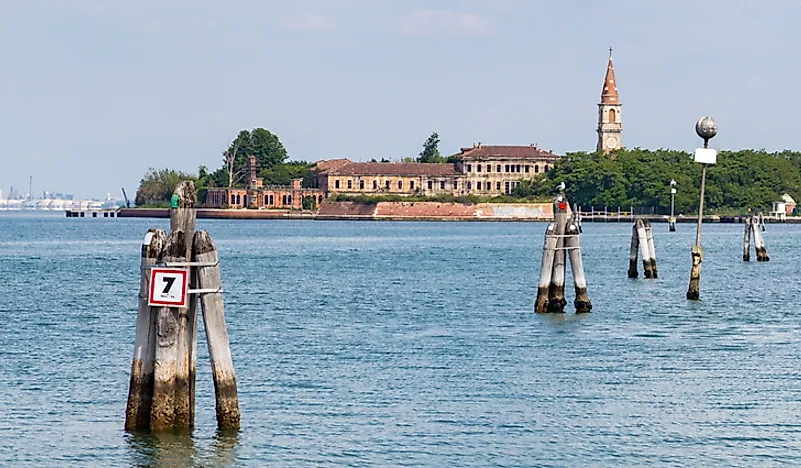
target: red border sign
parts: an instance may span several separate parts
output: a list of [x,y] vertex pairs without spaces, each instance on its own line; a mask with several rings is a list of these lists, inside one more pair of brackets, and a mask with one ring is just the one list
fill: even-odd
[[[188,273],[188,269],[168,268],[152,268],[150,276],[150,285],[148,299],[149,306],[166,306],[170,307],[183,308],[187,307]],[[167,285],[159,292],[156,291],[156,283]]]

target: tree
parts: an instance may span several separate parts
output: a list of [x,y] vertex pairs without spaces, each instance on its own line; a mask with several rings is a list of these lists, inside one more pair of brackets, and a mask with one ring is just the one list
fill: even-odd
[[440,142],[439,135],[435,132],[433,132],[423,145],[423,149],[419,154],[418,162],[425,163],[441,163],[445,162],[445,158],[442,157],[439,151],[438,146]]
[[248,157],[255,156],[257,163],[257,172],[271,169],[283,163],[287,157],[287,151],[276,135],[263,128],[257,128],[251,131],[242,129],[223,154],[223,170],[229,188],[241,184],[248,172]]
[[175,189],[179,183],[185,180],[197,181],[197,176],[170,169],[159,169],[149,168],[148,171],[141,180],[136,193],[135,202],[137,206],[150,205],[166,205],[168,204]]
[[232,188],[244,178],[246,171],[246,166],[240,162],[246,157],[240,153],[240,140],[238,137],[223,154],[223,160],[228,182],[227,187]]

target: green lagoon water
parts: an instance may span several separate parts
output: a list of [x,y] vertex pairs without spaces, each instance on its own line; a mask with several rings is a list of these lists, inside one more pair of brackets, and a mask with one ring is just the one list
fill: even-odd
[[766,234],[770,263],[741,262],[742,225],[706,225],[700,302],[685,301],[695,225],[681,224],[670,234],[665,223],[654,225],[660,279],[626,279],[630,224],[585,224],[581,243],[594,313],[587,315],[540,316],[533,313],[544,223],[411,223],[272,221],[199,221],[198,227],[210,231],[220,250],[229,327],[244,425],[238,434],[218,434],[215,429],[213,389],[204,338],[201,331],[197,394],[197,425],[191,436],[126,435],[123,426],[134,334],[140,244],[148,227],[167,227],[166,220],[68,219],[58,216],[2,214],[0,224],[0,466],[564,466],[796,466],[801,464],[801,227],[769,225]]

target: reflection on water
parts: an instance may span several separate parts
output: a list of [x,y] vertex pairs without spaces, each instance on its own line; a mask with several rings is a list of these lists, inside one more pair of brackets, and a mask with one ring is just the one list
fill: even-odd
[[213,437],[210,446],[204,450],[197,447],[191,431],[183,431],[163,432],[154,434],[134,433],[126,433],[124,437],[128,448],[127,453],[127,458],[131,466],[148,467],[152,466],[165,467],[229,466],[233,465],[236,458],[236,449],[239,442],[239,431],[217,431]]

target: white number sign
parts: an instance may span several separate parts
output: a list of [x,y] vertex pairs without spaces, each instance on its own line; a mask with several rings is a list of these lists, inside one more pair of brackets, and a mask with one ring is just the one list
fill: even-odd
[[148,302],[150,306],[165,306],[182,308],[187,307],[188,269],[164,268],[152,268],[150,278],[150,285],[149,298]]

